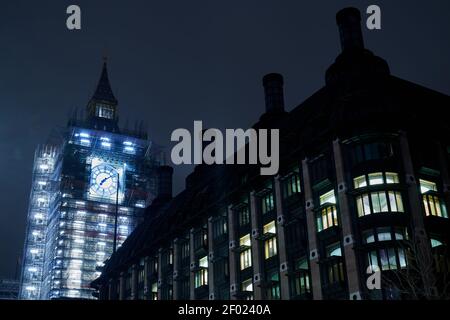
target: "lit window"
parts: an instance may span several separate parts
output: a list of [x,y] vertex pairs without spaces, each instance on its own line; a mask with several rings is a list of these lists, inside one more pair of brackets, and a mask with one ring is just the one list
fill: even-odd
[[240,246],[243,250],[240,254],[240,266],[241,270],[243,270],[252,266],[252,260],[251,253],[252,255],[251,246],[250,234],[248,234],[240,238]]
[[152,300],[158,300],[158,290],[157,283],[152,283],[151,288]]
[[376,251],[372,251],[368,253],[368,262],[371,267],[376,267],[380,268],[381,264],[381,270],[395,270],[401,268],[405,268],[407,264],[404,251],[402,248],[384,248]]
[[90,140],[88,139],[80,139],[80,144],[84,146],[90,146]]
[[208,259],[206,255],[205,257],[204,257],[200,259],[199,260],[199,266],[203,268],[208,268]]
[[440,200],[437,196],[433,195],[424,194],[423,197],[423,203],[425,210],[426,217],[427,216],[435,216],[444,218],[448,218],[447,210],[445,204],[442,202]]
[[357,205],[358,215],[361,216],[367,215],[371,213],[371,210],[369,196],[368,194],[363,194],[365,195],[359,196],[357,198]]
[[250,247],[251,245],[251,243],[250,234],[248,234],[240,238],[240,246]]
[[265,242],[265,259],[268,259],[276,255],[277,255],[277,250],[276,237],[274,237],[267,239]]
[[338,226],[339,225],[337,215],[337,210],[335,205],[330,205],[328,202],[328,205],[322,208],[317,218],[317,227],[319,232],[334,226]]
[[97,106],[96,104],[96,116],[99,117],[109,119],[113,119],[114,115],[114,108],[111,106],[102,104],[98,104]]
[[431,238],[430,240],[431,244],[432,249],[433,248],[441,246],[443,246],[443,243],[440,241],[436,239]]
[[355,189],[368,186],[367,185],[366,178],[364,175],[361,176],[354,178],[354,187]]
[[395,228],[394,230],[394,234],[395,240],[406,240],[408,239],[408,235],[407,230],[406,228]]
[[404,212],[404,210],[401,193],[396,191],[382,191],[380,192],[374,192],[357,196],[356,199],[356,205],[359,217],[371,214],[371,213],[390,212]]
[[389,202],[391,210],[391,211],[396,212],[404,212],[403,204],[401,195],[399,192],[389,191],[388,194],[389,198]]
[[199,269],[195,274],[195,288],[196,288],[207,285],[208,283],[208,263],[207,256],[203,257],[204,258],[199,259]]
[[400,266],[401,269],[406,268],[407,264],[404,250],[401,248],[399,248],[398,251],[398,255]]
[[371,199],[374,213],[383,212],[387,212],[388,210],[386,194],[385,192],[374,192],[376,193],[371,193]]
[[327,257],[331,257],[335,256],[340,257],[342,256],[342,252],[341,247],[339,243],[336,243],[331,245],[326,248]]
[[334,192],[334,190],[332,190],[320,196],[320,205],[328,204],[336,204],[336,200]]
[[125,148],[124,146],[124,152],[127,153],[131,154],[135,154],[135,148],[130,146],[126,146]]
[[[387,172],[383,174],[382,172],[378,172],[374,173],[369,173],[368,176],[368,181],[370,186],[384,184],[398,184],[399,182],[399,178],[397,173],[391,172]],[[353,179],[354,183],[354,188],[356,189],[364,187],[367,187],[367,180],[365,175],[361,175]]]
[[128,226],[120,225],[119,228],[119,233],[125,235],[129,234],[128,233]]
[[102,147],[107,149],[111,148],[112,144],[110,142],[102,141],[101,144]]
[[392,237],[390,228],[377,228],[377,233],[378,241],[388,241],[392,240]]
[[[377,228],[375,233],[374,234],[373,230],[368,230],[363,232],[363,239],[365,243],[371,243],[377,241],[382,241],[399,240],[403,240],[408,239],[407,228],[395,227],[392,235],[390,227],[383,227],[381,228]],[[375,234],[377,235],[377,239],[375,239]]]
[[135,205],[135,207],[140,208],[145,208],[145,201],[137,201]]
[[263,233],[266,234],[276,234],[276,230],[275,221],[272,221],[265,225],[264,225],[263,229]]
[[429,181],[420,179],[420,189],[422,194],[426,193],[430,191],[432,191],[437,192],[437,188],[436,183]]
[[377,185],[382,184],[384,183],[383,178],[383,176],[382,172],[378,172],[376,173],[371,173],[368,175],[369,179],[369,185]]
[[[368,252],[368,264],[373,272],[377,268],[381,268],[381,270],[393,270],[403,268],[405,268],[407,264],[404,250],[402,248],[390,247],[386,247]],[[372,230],[365,231],[363,234],[366,243],[370,243],[375,241],[380,243],[385,242],[389,245],[391,240],[401,240],[408,239],[407,230],[403,227],[382,227],[376,229],[376,238],[374,238],[374,234]]]
[[336,197],[334,194],[334,190],[331,190],[323,194],[319,197],[320,201],[320,205],[324,207],[322,207],[319,214],[317,218],[317,229],[319,232],[334,226],[337,226],[338,224],[336,204]]
[[244,292],[253,292],[253,283],[251,278],[249,279],[248,279],[242,282],[241,289]]
[[387,172],[385,173],[386,177],[386,183],[389,184],[395,184],[399,183],[399,181],[398,174],[396,173],[391,172]]
[[426,216],[435,216],[444,218],[448,218],[447,210],[445,204],[439,197],[437,194],[437,188],[436,183],[420,179],[420,188],[422,195],[423,204]]
[[363,232],[363,238],[364,242],[368,244],[368,243],[372,243],[376,241],[375,240],[374,234],[372,230],[368,230],[368,231]]

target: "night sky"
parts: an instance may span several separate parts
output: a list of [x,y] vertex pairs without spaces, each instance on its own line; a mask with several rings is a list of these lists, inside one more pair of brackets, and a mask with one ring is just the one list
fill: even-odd
[[[52,128],[65,125],[71,110],[77,107],[84,108],[94,90],[101,72],[102,56],[107,55],[112,86],[119,103],[121,122],[143,119],[148,123],[150,138],[159,144],[170,146],[170,133],[177,128],[192,129],[194,120],[203,120],[204,126],[222,128],[249,128],[264,110],[264,100],[261,81],[263,75],[270,72],[281,72],[285,78],[286,108],[292,109],[324,84],[324,72],[340,51],[338,32],[335,21],[336,11],[347,6],[357,6],[362,12],[365,25],[365,10],[369,4],[378,4],[382,11],[382,30],[374,31],[363,29],[366,47],[387,60],[394,75],[450,95],[450,1],[369,1],[189,0],[151,1],[147,0],[109,1],[104,0],[40,1],[2,0],[0,6],[0,165],[2,169],[0,176],[0,277],[13,277],[17,259],[22,253],[34,150],[37,144],[45,142]],[[66,27],[66,7],[72,4],[80,5],[82,12],[82,31],[69,31]],[[175,167],[174,192],[179,192],[184,186],[184,178],[192,167]]]

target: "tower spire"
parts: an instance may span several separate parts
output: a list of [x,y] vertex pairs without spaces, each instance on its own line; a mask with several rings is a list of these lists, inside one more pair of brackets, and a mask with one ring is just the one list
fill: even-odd
[[108,103],[115,104],[118,102],[113,93],[111,87],[108,75],[107,64],[107,58],[105,55],[103,58],[103,66],[101,75],[95,92],[91,100],[106,102]]
[[114,132],[119,132],[118,123],[118,113],[117,115],[118,102],[112,91],[109,79],[108,74],[106,57],[103,57],[103,65],[101,74],[95,91],[87,106],[87,116],[86,118],[89,122],[91,127],[102,130]]

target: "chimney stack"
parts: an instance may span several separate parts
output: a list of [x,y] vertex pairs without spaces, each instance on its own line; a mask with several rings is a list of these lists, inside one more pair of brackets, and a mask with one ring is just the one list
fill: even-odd
[[341,47],[343,52],[348,50],[363,49],[364,47],[362,32],[361,27],[361,18],[360,11],[356,8],[352,7],[348,7],[341,10],[337,13],[336,18],[337,24],[339,28]]
[[158,167],[158,185],[157,183],[158,188],[157,195],[158,197],[167,198],[172,198],[172,182],[173,168],[169,166],[165,165]]
[[266,112],[271,112],[284,111],[284,99],[283,84],[284,84],[282,75],[277,73],[271,73],[263,76],[263,83],[265,94]]

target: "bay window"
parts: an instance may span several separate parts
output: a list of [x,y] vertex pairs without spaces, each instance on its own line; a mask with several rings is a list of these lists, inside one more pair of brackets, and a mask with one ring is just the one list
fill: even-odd
[[378,270],[393,270],[406,268],[407,264],[405,251],[403,247],[396,246],[394,241],[408,240],[408,235],[406,227],[389,227],[380,227],[373,229],[367,230],[362,233],[363,243],[367,244],[378,243],[381,245],[377,249],[371,250],[367,253],[367,261],[371,271],[374,272],[378,267]]
[[368,264],[373,272],[376,270],[375,266],[380,270],[393,270],[406,268],[407,264],[406,259],[404,248],[389,247],[385,248],[382,248],[368,252]]
[[207,285],[208,283],[208,258],[209,257],[205,256],[199,259],[199,268],[197,272],[195,274],[195,288],[196,288]]
[[377,242],[385,241],[398,240],[396,241],[403,240],[408,240],[408,235],[406,227],[393,227],[395,228],[387,227],[379,227],[374,230],[372,229],[367,230],[362,233],[363,242],[366,244]]
[[242,280],[241,287],[241,291],[245,296],[245,300],[253,300],[253,283],[251,278],[243,281]]
[[277,255],[277,245],[276,230],[275,221],[271,221],[271,222],[265,225],[264,225],[263,229],[264,237],[266,237],[265,244],[264,249],[265,247],[265,259],[268,259],[276,255]]
[[366,193],[356,197],[357,212],[359,217],[365,216],[373,213],[388,212],[404,212],[404,208],[401,193],[397,191],[381,191],[377,192]]
[[152,282],[151,289],[151,299],[154,300],[158,300],[158,287],[156,282],[154,282],[153,284]]
[[422,194],[422,199],[425,212],[426,216],[435,216],[443,218],[448,218],[447,210],[445,204],[438,195],[437,190],[438,192],[436,183],[429,181],[420,179],[420,190]]
[[328,228],[339,225],[338,221],[336,204],[336,200],[334,190],[332,190],[320,196],[320,211],[317,218],[317,227],[319,232]]
[[240,238],[240,247],[242,250],[240,254],[240,269],[243,270],[252,266],[251,247],[250,233]]
[[[404,212],[403,202],[401,193],[399,191],[389,190],[382,190],[378,191],[368,192],[358,195],[356,198],[356,205],[359,218],[373,213],[388,212]],[[397,184],[399,183],[399,178],[397,173],[393,172],[377,172],[359,176],[353,179],[355,189],[364,188],[370,186]]]
[[385,184],[398,184],[399,182],[399,178],[397,173],[393,172],[373,172],[375,173],[370,173],[367,175],[362,175],[354,178],[353,180],[355,189],[371,186]]

